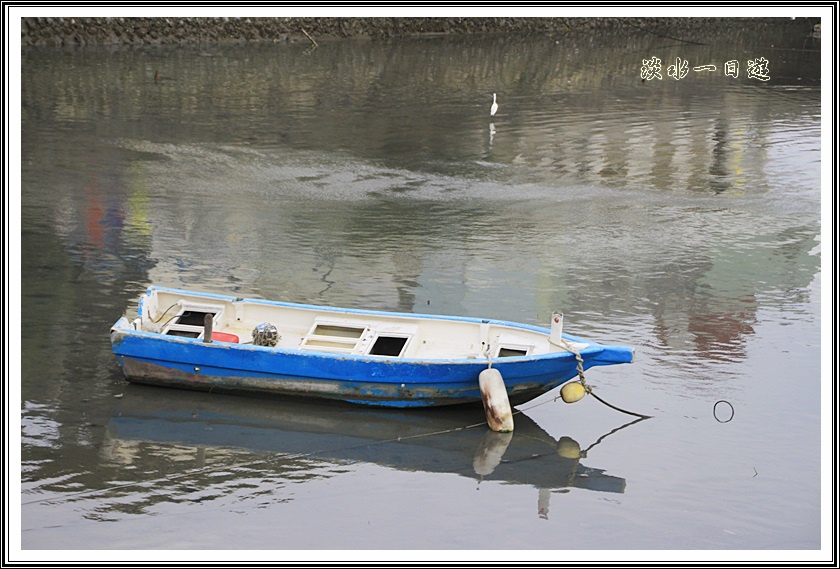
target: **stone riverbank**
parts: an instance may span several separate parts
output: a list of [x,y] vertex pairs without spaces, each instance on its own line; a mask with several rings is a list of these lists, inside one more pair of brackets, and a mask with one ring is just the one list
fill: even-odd
[[630,30],[640,30],[665,36],[692,36],[713,32],[718,33],[729,27],[760,26],[769,27],[799,25],[807,28],[810,24],[806,20],[792,21],[788,18],[483,18],[402,18],[380,17],[346,18],[122,18],[74,18],[41,17],[21,19],[21,46],[156,45],[180,45],[301,41],[314,43],[331,39],[356,37],[361,38],[382,39],[423,35],[514,34],[544,34],[558,36],[570,34]]

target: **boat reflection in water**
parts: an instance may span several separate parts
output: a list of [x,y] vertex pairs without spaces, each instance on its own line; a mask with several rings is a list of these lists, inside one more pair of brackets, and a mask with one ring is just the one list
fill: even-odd
[[[546,518],[550,493],[576,488],[602,492],[623,493],[626,480],[581,464],[587,453],[570,437],[553,438],[522,412],[517,415],[515,432],[501,433],[488,430],[482,406],[404,411],[287,399],[257,399],[128,385],[109,423],[103,458],[106,462],[148,472],[151,467],[164,476],[167,461],[179,462],[179,469],[211,469],[215,466],[230,471],[231,459],[258,464],[261,472],[292,481],[325,476],[324,464],[334,467],[327,476],[338,475],[348,463],[369,463],[404,471],[458,474],[472,479],[533,486],[538,489],[538,514]],[[199,476],[201,471],[189,470],[188,474]]]

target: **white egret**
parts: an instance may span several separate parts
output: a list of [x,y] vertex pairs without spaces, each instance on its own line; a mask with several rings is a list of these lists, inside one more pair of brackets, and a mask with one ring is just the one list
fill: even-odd
[[490,113],[491,116],[494,116],[498,109],[498,105],[496,101],[496,93],[494,93],[493,96],[493,102],[491,106]]

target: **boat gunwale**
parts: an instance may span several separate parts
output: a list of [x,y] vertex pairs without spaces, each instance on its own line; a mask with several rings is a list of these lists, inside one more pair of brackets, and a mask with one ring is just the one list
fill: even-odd
[[[143,305],[143,298],[151,296],[154,291],[197,298],[207,298],[229,302],[242,302],[336,314],[349,314],[400,319],[415,319],[459,322],[468,324],[498,326],[540,334],[548,338],[551,334],[551,330],[540,326],[507,320],[469,316],[455,316],[440,314],[422,314],[360,308],[349,308],[257,298],[250,298],[152,285],[147,289],[137,309],[137,315],[142,317]],[[298,348],[283,348],[275,346],[260,346],[245,343],[235,344],[238,348],[259,350],[274,353],[298,354],[304,352],[311,355],[332,356],[336,359],[350,359],[364,361],[418,363],[467,363],[486,362],[487,358],[470,357],[456,358],[425,358],[363,354],[351,354],[314,351],[309,352]],[[569,350],[492,359],[494,363],[551,360],[561,357],[575,357]],[[586,339],[564,333],[563,338],[579,344],[586,344],[578,350],[581,355],[601,352],[608,348],[626,348],[622,346],[610,346]],[[194,344],[205,344],[202,339],[182,336],[166,336],[164,340]],[[132,333],[160,337],[159,333],[125,328]],[[206,344],[212,346],[218,342]]]
[[[329,359],[396,363],[420,365],[451,364],[487,364],[487,358],[472,357],[446,358],[425,358],[363,354],[342,353],[271,346],[262,346],[249,343],[231,343],[216,341],[208,343],[199,338],[164,335],[158,332],[132,329],[130,320],[123,315],[111,328],[111,335],[118,334],[138,337],[167,343],[182,344],[239,351],[253,351],[273,354],[302,355],[309,357],[324,357]],[[559,351],[540,354],[492,358],[493,366],[511,363],[532,361],[553,360],[566,357],[575,357],[571,351]],[[564,334],[564,338],[574,342],[587,343],[587,346],[579,351],[582,356],[600,352],[607,348],[625,348],[621,346],[607,346],[590,341],[577,338]]]
[[266,299],[239,297],[214,293],[208,293],[156,286],[147,288],[147,296],[153,291],[157,291],[191,296],[206,297],[232,302],[247,302],[298,309],[307,309],[333,313],[345,313],[397,318],[436,320],[444,320],[477,324],[490,324],[506,326],[550,335],[550,330],[539,326],[504,320],[462,316],[400,312],[394,311],[353,308],[339,307]]

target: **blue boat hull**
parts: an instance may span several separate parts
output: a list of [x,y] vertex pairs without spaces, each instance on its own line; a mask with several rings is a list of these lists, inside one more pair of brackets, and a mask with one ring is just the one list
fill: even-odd
[[[326,354],[290,353],[257,346],[240,346],[217,343],[207,344],[188,339],[171,339],[150,334],[140,333],[113,337],[113,347],[127,381],[206,391],[269,393],[323,398],[394,407],[420,407],[481,402],[478,377],[488,362],[459,360],[443,363],[404,361],[386,361]],[[504,379],[510,402],[515,405],[537,397],[577,377],[576,360],[572,353],[562,353],[550,358],[540,357],[527,361],[493,363]],[[599,347],[584,351],[584,369],[598,365],[633,361],[630,348]]]
[[[112,347],[126,379],[133,382],[199,390],[304,396],[391,407],[422,407],[482,402],[478,375],[488,367],[488,360],[480,357],[438,358],[399,357],[295,349],[249,343],[205,342],[197,338],[163,334],[143,328],[123,317],[111,329]],[[511,404],[523,403],[578,377],[576,355],[569,351],[559,350],[547,353],[494,359],[491,365],[501,373]],[[579,343],[584,370],[594,366],[633,362],[633,348],[603,345],[564,334],[564,339]],[[551,330],[522,324],[457,317],[434,317],[426,315],[396,315],[405,318],[476,325],[495,325],[524,330],[546,339]],[[220,303],[251,303],[256,307],[270,305],[289,307],[288,303],[241,299],[151,287],[146,295],[164,291]],[[324,313],[350,314],[355,318],[382,316],[387,313],[294,305]],[[144,296],[139,304],[138,317],[148,316],[144,310]]]

